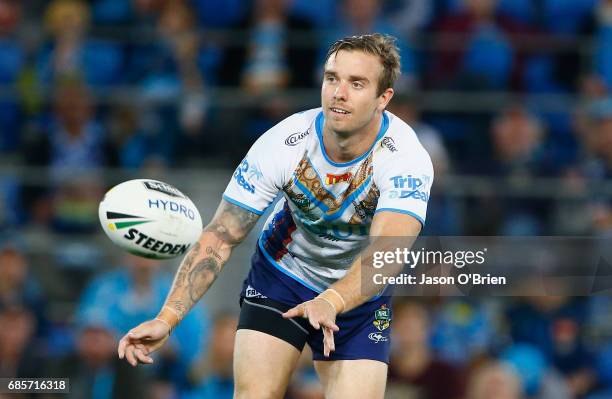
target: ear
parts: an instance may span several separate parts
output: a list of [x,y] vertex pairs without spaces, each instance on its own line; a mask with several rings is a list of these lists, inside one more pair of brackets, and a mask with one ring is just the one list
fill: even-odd
[[377,110],[381,112],[385,109],[392,98],[394,94],[394,90],[391,88],[387,88],[378,98],[378,103]]

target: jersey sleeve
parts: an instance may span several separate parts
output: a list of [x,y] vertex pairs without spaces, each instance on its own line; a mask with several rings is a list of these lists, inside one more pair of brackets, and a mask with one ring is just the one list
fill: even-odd
[[434,179],[433,167],[429,156],[423,148],[416,154],[408,154],[403,156],[399,153],[387,159],[378,169],[375,180],[380,192],[376,212],[389,211],[411,215],[425,225],[427,206],[429,200],[431,187]]
[[225,200],[259,215],[263,214],[266,209],[275,198],[287,180],[294,156],[292,148],[284,145],[284,137],[295,122],[296,117],[292,116],[279,123],[261,136],[253,145],[235,170],[223,195]]

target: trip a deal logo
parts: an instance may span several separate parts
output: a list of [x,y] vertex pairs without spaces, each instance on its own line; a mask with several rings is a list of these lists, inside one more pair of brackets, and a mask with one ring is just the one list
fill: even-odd
[[389,192],[389,198],[393,199],[396,198],[420,200],[427,203],[429,199],[429,191],[431,183],[431,177],[426,175],[422,175],[418,177],[410,175],[400,175],[391,177],[390,179],[395,189]]
[[250,182],[254,181],[259,181],[263,176],[263,174],[255,164],[249,164],[249,161],[246,157],[237,168],[233,175],[233,177],[241,188],[253,194],[255,193],[255,185]]

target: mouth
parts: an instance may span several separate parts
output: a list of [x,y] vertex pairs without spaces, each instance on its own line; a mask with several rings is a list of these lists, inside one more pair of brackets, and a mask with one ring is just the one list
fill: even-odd
[[336,115],[349,115],[350,113],[350,112],[342,108],[336,107],[331,107],[329,108],[332,113]]

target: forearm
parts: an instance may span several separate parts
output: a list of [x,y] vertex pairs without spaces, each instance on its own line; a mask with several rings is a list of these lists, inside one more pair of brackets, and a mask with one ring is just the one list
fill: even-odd
[[169,323],[171,327],[175,327],[208,290],[215,280],[230,256],[233,247],[222,240],[215,233],[208,231],[204,231],[200,239],[191,249],[182,261],[176,274],[169,294],[163,307],[157,317]]
[[176,274],[172,287],[164,305],[157,317],[167,323],[172,329],[176,326],[207,291],[216,279],[222,268],[229,258],[234,247],[244,240],[258,219],[258,215],[231,204],[223,200],[210,224],[205,228],[199,240],[191,249],[182,262]]
[[404,264],[397,262],[385,264],[383,268],[374,268],[373,255],[377,252],[392,252],[396,249],[405,247],[410,248],[416,238],[416,233],[414,236],[404,237],[385,237],[374,240],[355,260],[345,276],[332,285],[322,294],[328,301],[332,302],[338,313],[345,312],[355,308],[371,299],[372,297],[381,293],[385,286],[376,283],[373,277],[377,274],[381,274],[386,277],[396,276],[404,269]]

